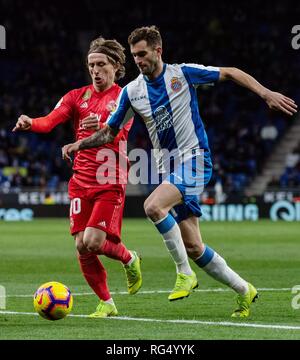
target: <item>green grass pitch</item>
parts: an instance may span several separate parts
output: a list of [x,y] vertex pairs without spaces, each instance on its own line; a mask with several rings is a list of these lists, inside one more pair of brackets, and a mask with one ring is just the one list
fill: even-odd
[[[31,222],[9,223],[0,222],[1,253],[0,264],[0,284],[6,288],[6,308],[0,311],[0,339],[148,339],[157,340],[232,339],[300,339],[300,310],[292,308],[292,287],[300,284],[299,271],[300,267],[299,246],[299,223],[294,223],[262,221],[254,223],[247,222],[233,223],[213,223],[201,222],[201,226],[203,239],[226,259],[228,264],[242,276],[252,282],[260,291],[260,299],[253,305],[250,318],[246,319],[231,319],[230,315],[235,307],[235,295],[233,291],[213,280],[192,262],[192,266],[198,276],[199,288],[186,299],[169,303],[167,297],[175,282],[175,268],[160,236],[147,219],[125,219],[123,226],[123,239],[129,249],[136,249],[142,255],[143,286],[138,294],[131,296],[126,294],[125,274],[120,263],[106,258],[102,258],[108,272],[109,285],[119,312],[119,317],[106,319],[90,319],[76,315],[86,315],[94,311],[98,301],[86,283],[80,272],[75,253],[74,241],[68,232],[68,221],[59,219],[42,219]],[[58,281],[67,285],[74,295],[74,304],[72,314],[65,319],[53,322],[42,319],[34,313],[32,295],[39,285],[48,281]]]

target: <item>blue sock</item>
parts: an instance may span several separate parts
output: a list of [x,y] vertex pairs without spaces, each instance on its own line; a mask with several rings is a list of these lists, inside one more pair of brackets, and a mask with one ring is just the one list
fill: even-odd
[[212,249],[206,245],[205,244],[205,249],[201,256],[197,259],[193,261],[198,265],[198,266],[202,268],[206,266],[212,259],[215,253],[213,249]]
[[164,218],[157,221],[154,224],[158,230],[161,234],[164,240],[164,242],[173,260],[176,265],[177,273],[182,273],[188,275],[192,275],[192,270],[189,264],[186,250],[181,236],[181,232],[179,227],[174,218],[171,214],[167,214]]
[[174,218],[171,214],[168,214],[166,217],[159,221],[154,223],[156,227],[161,234],[167,233],[175,224],[176,222]]
[[240,294],[245,295],[248,290],[248,283],[243,279],[227,265],[226,261],[216,252],[206,245],[203,254],[199,258],[195,260],[195,263],[201,268],[209,275],[216,280],[231,287],[235,291]]

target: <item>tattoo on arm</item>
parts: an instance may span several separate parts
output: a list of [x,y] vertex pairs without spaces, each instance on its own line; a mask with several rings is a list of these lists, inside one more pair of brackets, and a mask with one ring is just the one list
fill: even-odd
[[98,147],[107,143],[109,143],[113,141],[118,132],[118,129],[117,131],[113,129],[108,126],[105,126],[105,127],[95,133],[87,138],[81,141],[80,145],[79,146],[79,150],[87,149],[89,148]]

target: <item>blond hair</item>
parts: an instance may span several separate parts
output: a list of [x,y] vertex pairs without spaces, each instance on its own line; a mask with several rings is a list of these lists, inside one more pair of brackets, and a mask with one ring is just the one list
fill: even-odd
[[108,59],[111,64],[120,66],[115,75],[116,80],[121,79],[125,74],[125,65],[124,67],[126,57],[124,52],[125,48],[117,41],[115,39],[111,40],[107,40],[100,36],[94,40],[90,44],[90,48],[88,52],[87,56],[92,53],[101,53],[107,56]]

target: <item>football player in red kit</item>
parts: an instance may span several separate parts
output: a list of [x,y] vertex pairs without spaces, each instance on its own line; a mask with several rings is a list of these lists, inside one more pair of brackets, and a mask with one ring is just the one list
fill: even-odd
[[[125,195],[125,191],[127,175],[127,167],[117,165],[127,163],[126,144],[129,130],[133,121],[120,132],[114,142],[101,147],[86,150],[76,153],[73,166],[73,175],[69,182],[70,212],[70,233],[74,235],[80,266],[85,279],[101,301],[96,310],[90,317],[100,317],[114,316],[118,314],[117,310],[109,291],[106,276],[106,271],[97,255],[104,255],[122,262],[125,270],[129,294],[134,294],[139,290],[142,284],[142,279],[140,267],[140,259],[135,251],[129,251],[122,242],[120,237]],[[38,118],[31,118],[25,115],[20,116],[13,131],[26,130],[43,133],[51,131],[55,126],[69,120],[73,122],[77,141],[89,136],[95,131],[99,129],[115,106],[115,102],[122,89],[114,82],[125,75],[125,59],[124,48],[115,40],[107,40],[101,37],[91,42],[87,57],[87,65],[92,80],[92,84],[69,92],[61,98],[53,111],[46,116]],[[100,178],[98,169],[105,163],[105,156],[101,156],[101,151],[109,151],[113,152],[118,160],[118,164],[113,164],[115,177],[113,181],[106,183]]]

